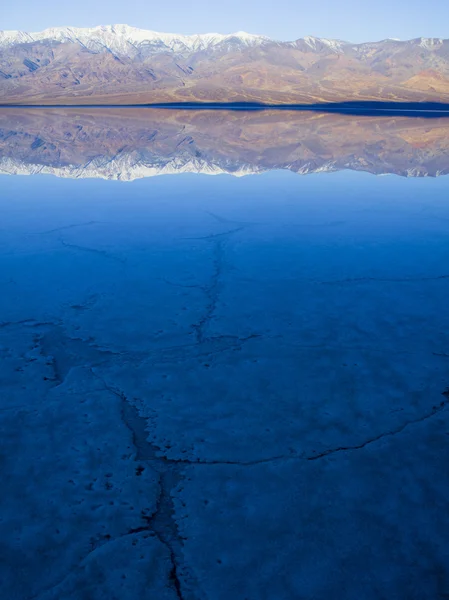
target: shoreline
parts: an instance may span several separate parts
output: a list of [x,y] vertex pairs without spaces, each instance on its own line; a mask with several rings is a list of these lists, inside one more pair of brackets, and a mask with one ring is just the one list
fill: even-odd
[[379,115],[390,116],[418,116],[431,118],[440,117],[449,117],[449,104],[437,103],[373,102],[361,102],[326,103],[312,104],[282,104],[242,103],[204,103],[200,102],[172,103],[119,104],[100,104],[96,103],[88,104],[0,104],[0,109],[53,109],[57,108],[70,109],[108,109],[112,108],[137,109],[193,110],[260,111],[270,110],[287,111],[333,112],[347,114],[371,116]]

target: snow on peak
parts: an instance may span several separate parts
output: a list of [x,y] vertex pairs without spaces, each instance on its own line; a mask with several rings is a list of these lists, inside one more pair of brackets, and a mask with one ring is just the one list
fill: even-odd
[[[114,53],[126,55],[131,51],[144,47],[150,47],[152,52],[193,52],[210,49],[221,44],[239,44],[243,46],[254,46],[275,41],[265,36],[252,34],[242,31],[229,34],[211,33],[188,35],[169,33],[163,33],[142,29],[124,24],[102,25],[90,28],[59,27],[49,28],[40,32],[6,31],[0,31],[0,47],[11,46],[20,43],[27,43],[35,41],[48,41],[77,43],[91,50],[98,51],[106,49]],[[310,36],[305,36],[302,41],[313,50],[317,51],[326,47],[336,53],[340,53],[350,43],[337,39],[329,39]],[[425,38],[421,37],[404,43],[411,43],[430,50],[439,46],[445,41],[440,38]],[[295,46],[300,40],[286,42],[287,45]],[[389,37],[388,41],[401,41]],[[367,44],[355,44],[362,47]]]
[[341,51],[342,46],[347,43],[340,40],[333,39],[319,38],[312,36],[304,36],[304,41],[308,46],[314,50],[316,50],[318,45],[323,45],[328,47],[335,52]]
[[426,49],[432,49],[436,46],[440,46],[443,42],[443,38],[428,38],[420,37],[422,38],[418,38],[419,46]]
[[196,51],[208,48],[221,43],[235,40],[247,46],[260,44],[269,40],[266,36],[254,35],[241,31],[231,34],[208,33],[204,34],[187,35],[164,33],[141,29],[123,24],[103,25],[91,28],[58,27],[46,29],[40,32],[0,31],[0,46],[8,46],[20,43],[46,40],[50,41],[78,43],[91,49],[106,48],[117,53],[125,52],[131,48],[141,45],[150,45],[161,50],[182,51]]

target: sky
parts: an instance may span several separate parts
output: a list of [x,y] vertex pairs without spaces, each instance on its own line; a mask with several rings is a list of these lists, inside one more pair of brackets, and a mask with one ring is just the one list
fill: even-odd
[[189,34],[214,32],[225,33],[240,31],[261,34],[280,40],[293,40],[308,35],[320,37],[341,39],[354,42],[375,41],[387,38],[411,39],[422,36],[449,38],[449,0],[380,0],[368,2],[364,0],[321,0],[317,2],[301,0],[229,0],[218,2],[214,0],[168,0],[77,0],[73,3],[62,0],[4,0],[0,16],[0,30],[17,29],[27,31],[39,31],[48,27],[63,26],[86,27],[111,24],[125,24],[162,32]]

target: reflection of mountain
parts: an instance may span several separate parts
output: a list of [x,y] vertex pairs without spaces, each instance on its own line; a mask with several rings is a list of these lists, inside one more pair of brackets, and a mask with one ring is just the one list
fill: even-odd
[[0,110],[0,172],[16,174],[50,173],[65,177],[96,177],[126,180],[166,173],[195,172],[212,174],[223,173],[242,175],[276,169],[286,169],[300,174],[347,169],[365,171],[376,174],[393,173],[406,176],[435,176],[449,173],[449,119],[429,119],[397,117],[365,117],[335,114],[291,111],[196,111],[152,109],[11,109]]
[[449,40],[426,38],[403,41],[389,39],[378,42],[359,44],[308,37],[289,42],[282,42],[242,32],[229,35],[208,34],[196,36],[161,34],[123,25],[86,29],[56,28],[37,33],[14,31],[0,31],[0,103],[119,104],[135,104],[196,101],[203,102],[259,101],[265,104],[335,102],[347,100],[429,101],[449,101]]

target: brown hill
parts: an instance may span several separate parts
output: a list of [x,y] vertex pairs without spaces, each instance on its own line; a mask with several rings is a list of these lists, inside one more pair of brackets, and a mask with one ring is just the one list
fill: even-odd
[[52,30],[48,34],[23,34],[19,32],[0,32],[0,103],[131,104],[192,101],[201,102],[230,102],[251,101],[279,104],[372,100],[417,102],[432,101],[449,102],[449,40],[421,39],[404,42],[393,40],[362,44],[307,38],[293,42],[275,42],[266,38],[227,37],[214,43],[202,40],[193,42],[161,38],[146,40],[141,30],[105,28],[100,30]]

